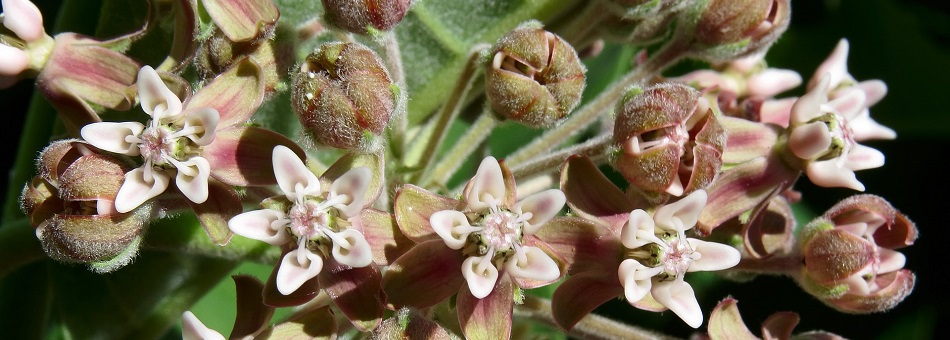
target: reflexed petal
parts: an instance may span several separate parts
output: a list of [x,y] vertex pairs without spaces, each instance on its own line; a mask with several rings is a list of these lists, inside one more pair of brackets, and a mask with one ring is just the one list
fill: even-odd
[[566,198],[563,192],[557,189],[550,189],[545,191],[529,196],[520,201],[513,207],[512,211],[520,215],[527,213],[531,213],[532,217],[525,222],[524,231],[524,235],[533,235],[546,223],[560,212],[566,202]]
[[273,149],[273,164],[275,176],[280,188],[290,200],[295,200],[305,195],[318,196],[321,192],[320,183],[316,176],[312,173],[291,149],[285,146],[279,145]]
[[633,259],[627,259],[622,262],[618,270],[618,274],[621,285],[624,289],[624,296],[630,304],[634,304],[640,301],[650,292],[652,285],[652,277],[661,272],[663,267],[648,268],[637,261]]
[[358,167],[348,171],[334,181],[330,189],[330,199],[342,195],[346,195],[351,199],[343,204],[334,205],[336,208],[342,212],[344,216],[349,217],[356,216],[363,207],[363,200],[368,187],[369,183],[373,176],[369,168],[363,167]]
[[501,168],[497,160],[493,157],[486,157],[481,163],[477,171],[475,176],[471,179],[465,200],[469,208],[477,212],[483,211],[490,208],[494,204],[500,203],[505,199],[506,191],[506,187]]
[[789,149],[799,158],[805,160],[812,160],[818,158],[824,153],[828,151],[832,143],[832,137],[827,125],[825,123],[817,121],[796,127],[792,130],[789,136],[788,145]]
[[846,157],[846,162],[845,166],[850,169],[855,171],[880,167],[884,165],[885,161],[885,156],[880,151],[860,144],[855,144]]
[[854,81],[853,77],[848,73],[847,66],[847,59],[849,51],[849,45],[847,39],[841,39],[833,51],[823,63],[818,67],[809,84],[808,89],[811,90],[817,85],[816,80],[820,78],[829,77],[830,85],[833,89],[845,81]]
[[802,78],[798,73],[792,70],[776,69],[767,69],[753,76],[748,81],[748,91],[750,96],[759,96],[768,98],[785,91],[796,87],[801,84]]
[[182,340],[224,340],[225,338],[219,333],[207,327],[190,311],[185,311],[182,316]]
[[125,174],[123,183],[116,195],[115,203],[117,212],[126,213],[136,208],[148,200],[160,194],[166,190],[170,181],[170,176],[164,172],[158,171],[152,171],[152,178],[148,180],[144,178],[146,172],[141,168],[137,168]]
[[398,189],[394,203],[394,214],[401,232],[412,240],[418,243],[430,240],[436,240],[443,241],[434,232],[430,221],[431,215],[439,211],[448,210],[459,210],[464,209],[464,203],[437,195],[422,188],[408,184]]
[[289,295],[298,289],[307,281],[315,277],[321,272],[323,265],[323,259],[317,255],[307,250],[295,249],[284,256],[277,272],[276,281],[276,285],[279,292],[285,295]]
[[458,320],[466,339],[506,339],[510,338],[513,316],[513,304],[514,285],[509,276],[502,276],[497,285],[488,296],[481,298],[474,296],[464,286],[459,290],[456,301]]
[[722,270],[733,267],[739,263],[741,256],[738,250],[730,246],[721,243],[709,242],[692,238],[687,238],[687,241],[694,250],[694,252],[700,254],[699,258],[694,260],[690,265],[688,269],[689,272],[702,271],[715,271]]
[[145,127],[141,123],[135,122],[125,122],[121,123],[109,122],[100,122],[86,125],[82,128],[81,133],[82,138],[91,144],[103,150],[130,156],[136,156],[140,155],[140,150],[137,143],[128,141],[126,137],[132,137],[136,139],[141,134]]
[[235,233],[242,236],[279,246],[287,243],[292,240],[286,230],[286,221],[280,221],[287,217],[281,212],[269,209],[263,209],[245,212],[231,218],[228,222],[229,228]]
[[559,278],[561,273],[556,262],[542,250],[535,247],[526,246],[521,248],[521,253],[517,253],[505,263],[505,270],[513,277],[541,281],[553,281]]
[[608,301],[615,299],[623,293],[623,289],[612,272],[588,271],[570,277],[559,286],[553,294],[551,311],[555,320],[560,327],[569,330],[578,322],[597,307]]
[[33,42],[45,35],[42,15],[38,8],[29,0],[2,0],[3,21],[3,25],[12,31],[21,39],[27,42]]
[[827,96],[829,77],[826,75],[821,78],[821,81],[816,88],[811,89],[793,104],[790,119],[791,125],[795,125],[804,123],[818,117],[822,114],[821,105],[827,101]]
[[199,128],[203,132],[190,134],[185,136],[193,141],[197,144],[203,146],[210,144],[214,141],[219,118],[218,112],[212,108],[202,108],[195,110],[190,110],[184,118],[183,126],[183,130],[187,130],[191,128]]
[[853,171],[838,164],[839,159],[825,160],[827,161],[812,162],[806,169],[806,174],[809,179],[817,185],[825,187],[845,187],[860,191],[865,191],[864,185],[857,180]]
[[560,180],[560,188],[568,198],[568,204],[574,213],[587,218],[597,218],[616,215],[626,215],[633,209],[633,205],[623,192],[604,175],[588,157],[575,155],[568,158],[563,165]]
[[350,268],[328,261],[326,269],[319,276],[320,287],[333,299],[334,304],[359,331],[366,332],[371,331],[379,325],[385,310],[384,300],[380,286],[381,274],[378,267],[372,265],[358,268]]
[[197,203],[202,203],[206,201],[208,197],[208,181],[211,171],[210,165],[207,160],[201,157],[193,157],[187,161],[175,164],[178,171],[176,179],[176,184],[180,191],[191,201]]
[[213,108],[219,113],[220,117],[218,124],[222,127],[229,127],[244,124],[253,113],[257,111],[263,101],[265,83],[261,68],[252,58],[242,58],[233,63],[225,72],[220,74],[189,98],[188,107],[197,108]]
[[476,231],[470,224],[466,215],[460,212],[452,210],[444,210],[432,214],[430,218],[430,223],[433,229],[442,239],[449,248],[459,250],[465,245],[466,240],[470,233]]
[[[357,268],[364,267],[370,264],[373,259],[371,248],[361,233],[353,229],[347,229],[334,235],[333,240],[333,244],[332,253],[334,258],[338,262],[345,265]],[[337,238],[342,238],[347,244],[343,244],[343,242],[338,242]]]
[[170,90],[169,90],[156,71],[151,67],[146,65],[141,68],[138,74],[137,85],[140,103],[143,110],[155,120],[175,116],[181,113],[182,105],[181,100]]
[[653,217],[641,209],[633,210],[629,215],[629,219],[628,223],[624,225],[621,231],[621,241],[624,246],[629,249],[635,249],[649,243],[655,243],[662,244],[655,234],[655,226]]
[[212,166],[212,176],[225,183],[234,186],[259,186],[276,184],[275,172],[273,168],[273,150],[275,146],[282,145],[290,147],[298,156],[305,157],[305,152],[290,139],[278,133],[263,128],[251,126],[241,126],[232,128],[216,131],[213,142],[203,148],[202,155]]
[[703,314],[696,298],[693,290],[690,285],[681,279],[676,280],[660,282],[655,283],[651,291],[654,299],[668,308],[678,316],[690,326],[697,329],[703,322]]
[[460,269],[464,259],[459,251],[447,248],[441,240],[430,240],[416,245],[392,264],[386,271],[383,278],[382,286],[387,296],[387,302],[395,307],[409,306],[419,308],[426,308],[437,304],[457,293],[464,282],[464,278],[460,274]]
[[[751,333],[743,321],[741,316],[737,307],[737,300],[728,297],[717,305],[711,313],[707,330],[709,336],[713,339],[746,340],[755,340],[760,339]],[[765,340],[771,340],[767,336]],[[789,339],[787,336],[782,339]]]
[[24,51],[4,44],[0,44],[0,70],[0,75],[7,76],[16,76],[27,69],[29,62],[28,57]]
[[707,197],[707,193],[703,190],[697,190],[676,202],[660,207],[654,213],[653,218],[657,227],[668,231],[684,231],[694,227],[706,203]]
[[499,275],[497,268],[490,262],[483,265],[481,262],[485,260],[484,257],[477,257],[472,256],[464,260],[461,267],[462,273],[473,296],[477,298],[481,299],[487,296],[492,292]]

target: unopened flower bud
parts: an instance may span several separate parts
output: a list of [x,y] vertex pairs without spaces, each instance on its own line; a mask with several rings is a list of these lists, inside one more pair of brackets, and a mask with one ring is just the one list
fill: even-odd
[[529,23],[515,29],[499,39],[492,50],[491,58],[486,66],[486,93],[494,111],[504,117],[532,127],[544,127],[551,126],[567,116],[579,103],[585,84],[585,70],[574,49],[564,40],[533,23]]
[[716,176],[722,163],[721,156],[725,141],[725,131],[705,100],[700,99],[698,91],[678,83],[659,84],[625,100],[618,111],[614,131],[614,143],[621,150],[614,164],[625,178],[635,187],[644,191],[657,193],[664,192],[676,197],[706,187]]
[[353,33],[364,34],[370,33],[371,30],[388,31],[402,20],[411,5],[411,0],[376,0],[368,1],[338,0],[322,0],[325,11],[325,17],[326,21]]
[[216,30],[202,45],[197,51],[195,64],[202,78],[210,80],[234,66],[235,62],[239,62],[246,57],[255,62],[261,69],[264,81],[264,91],[265,95],[273,94],[277,89],[282,77],[286,76],[293,63],[294,56],[293,47],[286,39],[264,39],[247,42],[234,42],[228,39],[220,30]]
[[395,107],[397,89],[378,55],[366,46],[356,43],[341,43],[335,42],[321,45],[317,50],[309,55],[300,67],[300,71],[293,78],[292,103],[299,120],[313,139],[320,143],[343,149],[350,149],[359,147],[370,141],[366,139],[367,135],[380,135],[387,126]]
[[916,278],[909,270],[904,269],[905,257],[894,249],[912,244],[918,234],[915,225],[880,197],[869,195],[858,195],[842,201],[819,218],[808,224],[802,232],[799,242],[805,263],[800,280],[803,287],[833,308],[849,313],[867,313],[884,311],[893,307],[910,294]]
[[790,20],[790,5],[789,0],[709,0],[699,17],[695,27],[695,40],[700,50],[695,52],[697,57],[711,62],[726,61],[739,57],[761,52],[768,48],[786,29]]
[[680,0],[661,0],[657,1],[639,0],[615,0],[605,4],[616,13],[598,24],[598,29],[603,33],[605,38],[623,43],[644,44],[655,42],[667,35],[673,26],[673,22],[678,18],[680,13],[691,2]]

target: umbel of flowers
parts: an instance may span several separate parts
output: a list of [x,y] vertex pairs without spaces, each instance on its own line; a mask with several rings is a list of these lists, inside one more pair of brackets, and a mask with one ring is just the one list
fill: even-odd
[[[68,264],[83,264],[109,281],[128,265],[133,272],[155,273],[159,284],[205,285],[178,289],[160,306],[121,306],[130,310],[161,310],[138,321],[79,325],[65,314],[47,313],[61,332],[81,338],[130,337],[128,328],[165,329],[181,313],[182,336],[189,339],[224,339],[187,310],[204,288],[222,279],[211,271],[189,274],[192,262],[254,260],[274,267],[265,281],[246,275],[233,276],[238,310],[230,338],[439,338],[500,339],[528,337],[529,326],[546,327],[583,339],[653,336],[650,325],[622,324],[598,316],[596,308],[613,299],[681,321],[693,331],[706,324],[710,338],[756,337],[741,320],[735,300],[727,297],[712,311],[703,309],[691,272],[726,272],[730,278],[772,273],[786,276],[829,307],[847,313],[881,312],[894,307],[912,292],[916,279],[899,249],[914,243],[918,227],[881,197],[863,194],[846,199],[809,223],[795,221],[794,204],[807,198],[793,188],[800,176],[819,186],[864,190],[858,171],[883,166],[885,155],[860,143],[897,137],[895,132],[871,119],[870,110],[888,91],[881,80],[857,81],[847,70],[848,42],[843,39],[807,82],[801,97],[776,97],[804,82],[798,72],[768,67],[765,53],[790,24],[788,0],[457,2],[446,0],[321,1],[254,0],[148,1],[142,6],[141,28],[108,39],[67,32],[47,35],[39,9],[28,0],[3,0],[0,34],[0,89],[29,77],[57,113],[63,138],[40,149],[35,175],[19,192],[26,230],[36,253]],[[603,89],[586,84],[601,66],[581,61],[602,51],[603,39],[638,46],[633,69]],[[789,338],[799,316],[783,311],[762,322],[763,338]],[[712,63],[711,67],[668,78],[662,72],[685,57]],[[538,132],[534,140],[522,145],[508,134],[516,127]],[[172,275],[161,260],[170,253],[186,262]],[[576,10],[545,25],[534,16],[554,15],[559,8]],[[109,286],[125,296],[148,295],[127,284]],[[293,307],[286,319],[272,320],[279,307]],[[38,259],[31,252],[1,264]],[[161,228],[151,222],[176,217]],[[834,336],[818,331],[798,335]],[[118,30],[104,22],[101,31]]]

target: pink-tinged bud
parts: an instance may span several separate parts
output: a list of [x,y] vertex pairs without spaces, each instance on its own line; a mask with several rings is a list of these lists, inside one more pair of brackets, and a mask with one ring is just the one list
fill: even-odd
[[699,49],[695,51],[695,56],[711,62],[724,61],[765,51],[787,28],[790,21],[790,5],[789,0],[709,0],[696,22],[695,31],[695,40]]
[[598,24],[598,30],[608,39],[623,43],[646,44],[656,42],[668,34],[673,26],[673,22],[680,16],[680,12],[687,7],[690,1],[676,0],[661,0],[657,1],[639,0],[615,0],[608,3],[611,10],[616,13]]
[[905,256],[894,250],[912,244],[916,238],[917,230],[913,223],[880,197],[869,195],[857,195],[840,202],[819,218],[808,224],[802,232],[799,242],[805,262],[800,281],[804,288],[830,306],[844,312],[855,313],[867,313],[884,311],[893,307],[909,295],[913,288],[915,280],[913,273],[904,268]]
[[454,338],[453,334],[435,322],[415,312],[411,311],[406,307],[397,311],[394,316],[382,321],[379,327],[374,330],[371,338],[376,339],[417,339],[446,340]]
[[621,150],[614,164],[632,185],[642,191],[679,196],[708,186],[717,175],[722,164],[722,154],[725,143],[725,131],[718,118],[713,114],[705,100],[699,98],[698,91],[678,83],[659,84],[625,100],[619,110],[614,128],[614,143]]
[[110,155],[104,154],[87,144],[76,141],[61,141],[53,144],[42,153],[38,164],[41,174],[25,187],[21,196],[21,204],[24,210],[28,214],[45,251],[50,257],[60,261],[86,263],[95,272],[109,272],[125,265],[136,255],[152,206],[146,205],[130,213],[117,213],[114,202],[125,175],[131,168],[127,163]]
[[202,4],[215,24],[231,42],[250,42],[269,38],[280,15],[279,11],[273,0],[203,0]]
[[411,0],[322,0],[325,11],[325,18],[327,22],[354,33],[361,34],[370,33],[374,30],[379,31],[388,31],[401,21],[406,14],[411,4]]
[[336,42],[323,44],[314,52],[310,54],[300,67],[300,71],[293,77],[292,103],[299,120],[313,139],[320,143],[343,149],[351,149],[366,145],[373,141],[368,137],[380,135],[388,124],[395,107],[397,89],[378,55],[366,46],[356,43],[340,43]]
[[234,42],[227,38],[221,30],[216,30],[214,34],[205,41],[198,50],[195,57],[195,64],[202,78],[210,79],[225,72],[246,56],[261,68],[264,84],[264,92],[265,96],[275,93],[282,77],[286,77],[294,62],[294,56],[293,47],[286,40],[264,39],[248,42]]
[[537,24],[532,22],[518,27],[499,39],[492,50],[491,57],[486,66],[486,93],[494,111],[504,117],[532,127],[548,127],[567,117],[579,102],[585,85],[585,70],[572,46],[558,36],[544,30]]

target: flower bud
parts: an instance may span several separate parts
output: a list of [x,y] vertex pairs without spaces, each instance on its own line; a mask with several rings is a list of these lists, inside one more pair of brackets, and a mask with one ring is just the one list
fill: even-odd
[[681,11],[691,2],[680,0],[662,0],[658,1],[636,0],[615,0],[608,3],[611,9],[616,13],[598,24],[598,29],[603,33],[605,38],[623,43],[644,44],[653,43],[667,35],[671,29],[674,21],[679,17]]
[[388,72],[377,54],[365,46],[357,43],[334,43],[325,43],[308,56],[293,79],[292,103],[299,120],[313,139],[320,143],[343,149],[352,149],[370,142],[366,137],[380,135],[387,126],[395,107],[397,90]]
[[494,111],[504,117],[532,127],[548,127],[566,117],[579,103],[585,84],[585,70],[573,48],[565,41],[552,33],[545,31],[537,25],[530,23],[515,29],[499,39],[492,50],[492,57],[486,67],[486,93]]
[[411,0],[382,0],[364,1],[342,0],[322,0],[325,11],[325,17],[326,21],[353,33],[366,34],[373,30],[388,31],[402,20],[411,5]]
[[725,141],[725,130],[706,102],[700,99],[698,91],[678,83],[659,84],[623,101],[619,110],[614,128],[614,143],[621,150],[614,164],[631,184],[642,191],[658,193],[663,192],[676,196],[706,187],[716,176],[722,163],[721,157]]
[[700,50],[696,51],[696,56],[709,62],[725,61],[759,52],[764,52],[786,29],[790,20],[790,5],[789,0],[710,0],[700,15],[695,27],[695,40]]
[[197,51],[195,64],[202,78],[210,80],[225,72],[245,57],[255,62],[261,69],[264,80],[264,90],[265,96],[275,93],[282,77],[286,76],[293,63],[294,56],[293,47],[284,39],[264,39],[247,42],[234,42],[230,40],[218,29],[212,34]]
[[880,197],[869,195],[857,195],[840,202],[821,217],[808,224],[802,232],[799,242],[805,263],[800,280],[803,287],[830,306],[844,312],[857,313],[879,312],[892,308],[908,295],[914,286],[915,276],[909,270],[903,269],[905,262],[904,255],[893,250],[913,243],[917,234],[915,225]]

